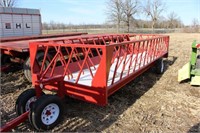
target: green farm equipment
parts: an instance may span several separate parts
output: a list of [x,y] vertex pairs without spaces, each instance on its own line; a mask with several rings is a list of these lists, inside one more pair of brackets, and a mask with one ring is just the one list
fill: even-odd
[[191,80],[190,84],[192,85],[199,86],[200,84],[200,43],[198,44],[195,40],[192,44],[192,51],[191,58],[190,62],[189,62],[182,67],[178,72],[178,80],[179,82],[183,81],[187,79],[190,79]]

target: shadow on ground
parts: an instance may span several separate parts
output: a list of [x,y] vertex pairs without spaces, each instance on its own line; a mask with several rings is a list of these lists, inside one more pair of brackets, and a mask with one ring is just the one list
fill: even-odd
[[195,125],[189,129],[188,133],[200,133],[200,123],[199,123]]

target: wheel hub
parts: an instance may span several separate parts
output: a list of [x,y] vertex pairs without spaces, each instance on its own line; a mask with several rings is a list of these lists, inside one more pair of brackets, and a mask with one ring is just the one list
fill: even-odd
[[45,116],[47,116],[51,115],[51,110],[47,110],[45,114],[47,115]]
[[32,97],[27,101],[27,102],[25,106],[25,111],[29,111],[31,106],[36,100],[36,96]]
[[41,115],[41,119],[42,121],[45,125],[49,125],[55,122],[58,118],[60,111],[60,110],[57,104],[52,103],[52,104],[47,105],[43,110]]

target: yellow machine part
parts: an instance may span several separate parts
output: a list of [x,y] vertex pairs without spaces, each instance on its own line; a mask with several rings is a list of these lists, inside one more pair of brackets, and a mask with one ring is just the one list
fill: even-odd
[[193,76],[190,84],[193,85],[200,85],[200,76],[194,76],[194,78]]
[[190,62],[189,62],[183,66],[178,72],[178,82],[180,82],[187,79],[190,79],[190,69],[191,65],[190,67]]

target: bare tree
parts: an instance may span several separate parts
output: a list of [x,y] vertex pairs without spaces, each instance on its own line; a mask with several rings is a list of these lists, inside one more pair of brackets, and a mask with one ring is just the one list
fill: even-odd
[[57,29],[56,22],[55,23],[52,19],[49,24],[49,25],[51,29],[52,30],[53,30]]
[[45,30],[49,30],[49,26],[48,23],[44,22],[42,24],[42,29]]
[[0,7],[12,7],[16,6],[17,0],[0,0]]
[[107,3],[107,13],[109,20],[110,20],[115,23],[116,23],[117,30],[117,34],[119,32],[120,24],[122,20],[122,0],[109,0]]
[[161,14],[164,10],[165,8],[165,4],[161,1],[163,0],[148,0],[146,4],[144,6],[143,4],[143,9],[144,13],[148,16],[150,16],[152,23],[152,29],[154,30],[155,25],[159,18]]
[[194,18],[192,21],[192,27],[194,32],[198,32],[199,30],[199,23],[197,18]]
[[134,15],[138,12],[139,5],[138,2],[139,4],[138,0],[125,0],[122,6],[123,14],[123,20],[126,24],[127,28],[127,32],[129,32],[130,26],[130,21],[134,19],[133,16]]
[[171,12],[168,16],[169,26],[169,28],[173,28],[171,29],[175,28],[179,19],[176,13],[175,12]]

